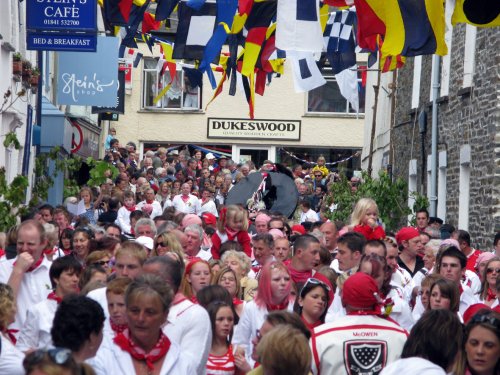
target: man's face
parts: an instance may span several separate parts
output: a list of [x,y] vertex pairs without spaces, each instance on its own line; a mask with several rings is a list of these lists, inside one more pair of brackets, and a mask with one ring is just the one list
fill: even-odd
[[426,234],[422,234],[420,235],[422,246],[424,249],[425,247],[430,240],[429,236],[425,235]]
[[336,258],[339,262],[339,269],[343,271],[349,270],[358,265],[361,255],[359,251],[353,252],[348,247],[345,243],[340,243],[342,244],[338,244],[338,250]]
[[282,238],[280,239],[276,239],[274,242],[274,254],[276,259],[283,262],[283,261],[287,260],[290,253],[290,245],[287,239],[286,238]]
[[147,190],[145,194],[145,196],[146,200],[150,201],[154,200],[155,196],[154,190]]
[[255,226],[257,234],[261,234],[268,233],[268,226],[267,222],[263,221],[259,221],[255,223]]
[[308,190],[307,186],[303,184],[302,183],[299,187],[299,194],[301,195],[305,195],[307,194],[307,190]]
[[18,254],[25,253],[29,253],[33,258],[36,262],[42,255],[43,251],[47,245],[47,240],[42,241],[40,232],[35,226],[27,225],[23,227],[18,231],[16,247]]
[[421,230],[425,229],[428,225],[429,218],[428,218],[426,213],[424,212],[418,212],[416,216],[416,224],[418,229]]
[[404,246],[406,242],[406,244],[405,248],[407,249],[408,253],[414,256],[422,252],[424,247],[423,247],[422,243],[421,236],[417,236],[407,241],[406,241],[402,241]]
[[241,166],[240,171],[244,177],[247,177],[249,173],[249,168],[247,167],[242,167]]
[[132,279],[136,278],[142,274],[142,267],[138,259],[134,257],[129,254],[123,254],[116,258],[115,268],[117,277],[128,277]]
[[182,185],[181,189],[181,193],[184,195],[189,195],[191,190],[190,185],[186,183]]
[[336,248],[338,235],[336,227],[333,223],[325,223],[320,227],[320,231],[322,232],[324,236],[325,246],[331,251],[332,251]]
[[384,248],[381,246],[366,245],[364,249],[364,253],[367,255],[374,254],[380,255],[378,256],[383,257],[385,256],[384,252],[385,254]]
[[461,267],[459,259],[455,257],[448,256],[444,256],[441,260],[440,267],[440,274],[445,278],[451,281],[460,282],[463,274],[464,273]]
[[48,223],[52,221],[53,219],[52,215],[49,209],[44,209],[40,210],[41,219],[42,219],[44,223]]
[[118,228],[112,227],[108,227],[106,230],[106,234],[109,238],[110,237],[120,240],[121,236],[121,232]]
[[66,228],[69,226],[69,222],[65,215],[63,215],[65,214],[60,212],[60,213],[55,214],[53,219],[57,225],[61,230]]
[[193,231],[187,231],[189,232],[185,232],[186,238],[186,246],[185,251],[187,255],[193,256],[197,254],[200,250],[201,242],[199,234]]
[[265,242],[261,240],[257,241],[252,241],[252,245],[254,253],[255,258],[260,265],[264,265],[267,259],[271,257],[272,253],[272,249],[268,246],[267,246]]
[[297,258],[299,259],[305,270],[311,270],[315,268],[319,264],[320,260],[320,243],[311,242],[306,249],[297,249]]
[[397,268],[398,264],[397,262],[398,256],[398,251],[397,247],[393,246],[388,246],[387,249],[387,253],[386,258],[387,264],[391,267],[393,271]]
[[143,236],[149,237],[154,239],[154,232],[152,228],[148,225],[140,225],[137,229],[136,234],[136,238]]

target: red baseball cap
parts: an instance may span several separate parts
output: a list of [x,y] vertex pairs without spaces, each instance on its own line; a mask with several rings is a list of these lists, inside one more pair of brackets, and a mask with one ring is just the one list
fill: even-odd
[[403,228],[397,232],[396,236],[396,240],[399,245],[403,242],[401,241],[407,241],[412,239],[420,235],[420,233],[416,228],[412,227],[405,227]]
[[303,225],[299,224],[295,224],[297,225],[293,225],[291,229],[293,233],[294,232],[297,232],[301,234],[301,235],[305,235],[306,233],[306,231]]
[[215,226],[217,222],[217,220],[216,216],[208,212],[204,212],[202,215],[202,219],[203,219],[206,225],[213,225]]

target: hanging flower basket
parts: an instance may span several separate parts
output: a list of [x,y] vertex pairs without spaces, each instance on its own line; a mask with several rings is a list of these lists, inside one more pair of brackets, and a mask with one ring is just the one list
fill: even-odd
[[13,61],[13,74],[16,75],[21,75],[23,70],[22,61]]
[[29,81],[31,86],[34,87],[38,86],[39,76],[40,75],[33,75],[30,77],[30,81]]

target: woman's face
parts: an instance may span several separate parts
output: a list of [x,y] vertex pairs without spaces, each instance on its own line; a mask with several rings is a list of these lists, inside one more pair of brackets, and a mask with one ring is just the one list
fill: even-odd
[[231,332],[234,326],[234,316],[233,312],[229,306],[223,306],[217,311],[215,321],[215,336],[218,338],[227,340],[227,338]]
[[93,282],[97,282],[97,281],[102,283],[105,285],[107,282],[107,276],[109,276],[105,273],[99,272],[94,272],[94,273],[89,280],[88,284],[89,283]]
[[436,259],[434,255],[433,250],[429,247],[425,247],[423,259],[425,268],[430,271],[433,267]]
[[167,313],[164,309],[159,296],[152,292],[150,293],[136,294],[135,297],[131,298],[127,307],[127,320],[129,329],[133,340],[138,344],[143,347],[151,344],[151,342],[156,341],[159,332],[167,317]]
[[164,238],[160,237],[157,240],[156,247],[156,251],[158,256],[162,256],[169,252],[170,250],[169,246],[168,246],[167,242]]
[[211,278],[210,270],[208,265],[202,262],[198,262],[191,268],[191,273],[187,275],[188,282],[190,283],[192,288],[193,294],[195,294],[204,287],[210,285],[210,276]]
[[108,309],[111,321],[115,324],[122,325],[127,324],[127,311],[125,303],[125,299],[124,294],[107,293],[107,297]]
[[496,279],[499,273],[500,269],[500,261],[493,261],[488,264],[488,265],[486,269],[486,279],[489,285],[492,290],[495,290],[496,283]]
[[227,272],[223,274],[219,280],[219,284],[227,290],[231,296],[232,297],[236,296],[237,288],[237,281],[235,276],[233,272]]
[[164,195],[169,193],[169,188],[167,184],[162,184],[161,191],[163,195],[164,193]]
[[448,310],[450,309],[451,301],[449,298],[445,297],[441,294],[441,291],[438,285],[435,285],[431,291],[430,297],[429,302],[430,300],[430,309],[434,310],[439,309],[443,309]]
[[201,160],[202,157],[202,153],[200,152],[196,152],[194,155],[194,156],[197,160]]
[[180,189],[181,185],[180,181],[175,181],[173,184],[174,190],[175,188],[178,192]]
[[309,291],[303,298],[299,297],[299,305],[302,306],[302,313],[310,318],[314,321],[318,321],[323,313],[324,313],[327,306],[327,296],[323,287],[317,286]]
[[428,286],[424,287],[423,285],[420,292],[421,300],[422,305],[427,309],[429,309],[429,305],[430,287]]
[[290,277],[288,273],[284,270],[280,268],[275,268],[271,270],[271,286],[272,296],[274,300],[280,302],[284,300],[289,294],[290,288]]
[[81,259],[85,259],[88,254],[88,250],[89,240],[87,236],[84,232],[76,232],[73,238],[73,250],[77,257]]
[[64,250],[67,250],[71,248],[71,239],[69,238],[61,238],[61,244]]
[[500,357],[500,343],[498,337],[492,330],[478,325],[471,330],[465,345],[465,350],[469,367],[477,374],[494,374],[495,367]]
[[226,258],[224,262],[224,265],[232,269],[234,272],[242,277],[246,276],[245,275],[242,267],[240,262],[236,257],[232,256],[227,258]]
[[84,202],[86,205],[90,203],[91,199],[91,196],[89,192],[85,190],[80,193],[81,198]]

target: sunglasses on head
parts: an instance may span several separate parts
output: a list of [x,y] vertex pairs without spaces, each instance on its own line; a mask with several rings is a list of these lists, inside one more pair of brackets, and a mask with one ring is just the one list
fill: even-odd
[[39,349],[26,356],[24,363],[25,367],[27,370],[31,369],[42,361],[46,353],[52,362],[58,365],[64,365],[68,363],[72,358],[72,353],[69,349],[63,348],[53,348],[48,350]]
[[305,290],[308,285],[323,286],[329,293],[331,290],[331,289],[327,284],[322,281],[315,278],[308,278],[301,290],[300,295],[302,297],[304,297],[303,294]]

